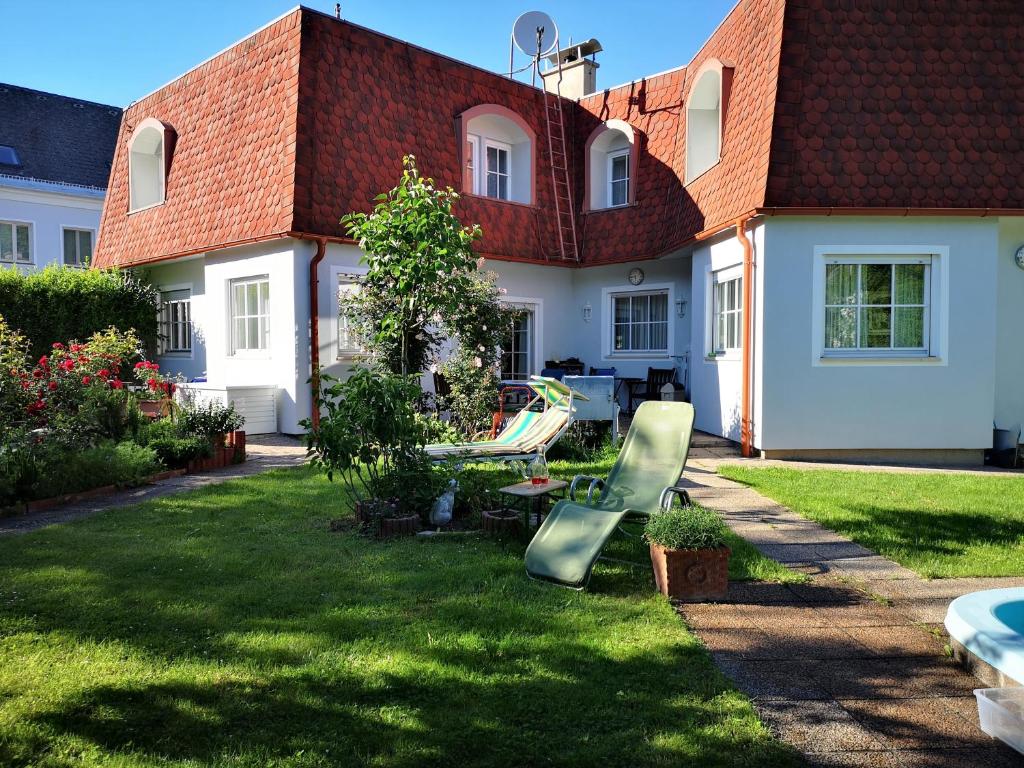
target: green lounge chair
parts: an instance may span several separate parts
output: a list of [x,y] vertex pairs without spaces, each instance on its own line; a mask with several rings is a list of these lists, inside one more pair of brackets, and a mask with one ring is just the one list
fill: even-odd
[[[686,490],[677,487],[687,459],[694,419],[692,404],[680,402],[645,401],[638,409],[616,462],[606,480],[579,475],[571,483],[568,498],[556,504],[527,548],[525,560],[527,573],[530,577],[577,589],[583,589],[589,580],[593,566],[609,538],[625,519],[642,519],[670,506],[674,495],[679,495],[685,504],[689,499]],[[577,488],[583,481],[590,481],[586,501],[578,502],[575,498]]]
[[[576,392],[555,379],[537,376],[532,376],[528,384],[534,394],[533,398],[521,412],[507,424],[504,430],[493,440],[459,443],[434,444],[425,446],[425,451],[436,462],[451,457],[467,460],[505,460],[526,458],[541,450],[546,451],[558,441],[572,423],[575,410],[573,400],[589,400],[586,396]],[[533,408],[543,408],[539,412]]]

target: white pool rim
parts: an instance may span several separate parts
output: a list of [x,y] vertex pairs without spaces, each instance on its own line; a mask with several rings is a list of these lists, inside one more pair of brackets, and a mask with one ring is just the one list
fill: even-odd
[[952,601],[948,608],[944,624],[951,638],[958,642],[975,656],[1013,680],[1024,684],[1024,635],[1004,623],[995,613],[996,609],[1008,603],[1024,602],[1024,588],[1016,587],[980,591],[964,595]]

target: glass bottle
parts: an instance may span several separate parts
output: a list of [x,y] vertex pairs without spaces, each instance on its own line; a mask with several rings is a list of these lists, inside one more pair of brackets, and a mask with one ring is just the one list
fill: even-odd
[[546,484],[549,479],[548,465],[543,453],[543,449],[538,449],[536,456],[531,462],[529,466],[529,473],[532,484],[537,485]]

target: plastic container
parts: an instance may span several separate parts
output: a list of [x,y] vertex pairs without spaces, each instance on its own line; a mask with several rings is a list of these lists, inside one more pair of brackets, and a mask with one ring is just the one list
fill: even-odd
[[976,689],[974,692],[977,699],[980,727],[987,734],[1002,741],[1024,755],[1024,687]]

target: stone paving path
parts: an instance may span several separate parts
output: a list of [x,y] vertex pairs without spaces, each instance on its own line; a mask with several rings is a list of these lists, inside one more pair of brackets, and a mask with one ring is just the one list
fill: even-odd
[[146,485],[37,512],[0,518],[0,536],[20,534],[50,525],[77,520],[107,509],[135,504],[192,489],[220,483],[280,468],[300,465],[305,462],[306,449],[295,439],[278,435],[257,435],[249,437],[246,448],[247,459],[244,463],[213,471],[179,476]]
[[696,460],[683,477],[694,500],[721,511],[731,527],[765,554],[811,576],[808,585],[734,584],[725,603],[680,606],[679,611],[707,646],[719,667],[750,697],[764,720],[785,740],[804,752],[812,766],[1022,766],[1024,758],[984,734],[978,726],[973,689],[984,685],[952,663],[944,653],[945,636],[939,631],[947,603],[955,596],[982,588],[1024,584],[1024,579],[966,579],[923,581],[916,574],[738,484],[716,475],[716,460]]

